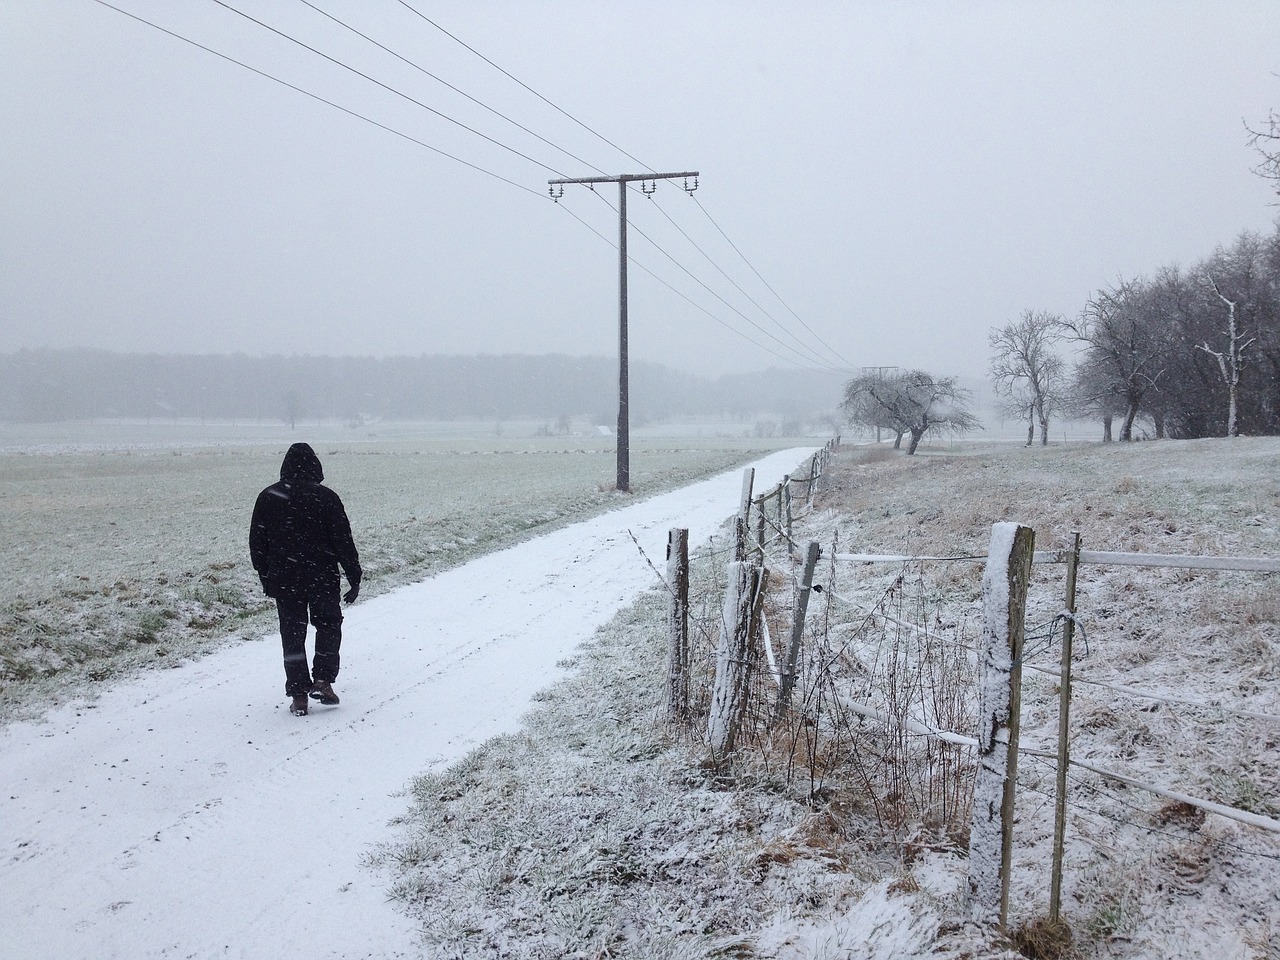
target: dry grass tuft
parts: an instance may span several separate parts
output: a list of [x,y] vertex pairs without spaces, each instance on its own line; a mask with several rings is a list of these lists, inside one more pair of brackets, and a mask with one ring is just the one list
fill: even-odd
[[854,452],[849,455],[849,463],[857,465],[863,465],[889,462],[905,455],[899,450],[894,450],[891,446],[877,445],[876,446],[856,448]]
[[1028,923],[1020,926],[1011,933],[1011,939],[1014,945],[1021,954],[1034,960],[1065,960],[1076,955],[1074,947],[1072,931],[1066,923],[1060,920],[1056,924],[1045,918],[1038,918]]
[[1152,817],[1161,826],[1177,825],[1192,830],[1198,830],[1205,821],[1207,814],[1203,809],[1181,801],[1168,801],[1161,806]]
[[910,873],[903,873],[896,877],[887,887],[887,892],[892,895],[909,895],[919,893],[922,889],[920,884],[914,875]]

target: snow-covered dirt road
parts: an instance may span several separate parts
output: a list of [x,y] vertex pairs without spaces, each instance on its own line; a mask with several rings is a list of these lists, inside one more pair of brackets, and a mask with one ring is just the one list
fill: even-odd
[[[94,700],[57,708],[40,721],[18,723],[0,731],[0,837],[5,845],[0,880],[0,957],[100,960],[117,957],[386,958],[416,955],[411,924],[386,901],[380,878],[361,865],[363,852],[392,834],[387,822],[407,807],[402,791],[412,776],[457,760],[490,736],[516,729],[532,695],[558,676],[557,663],[655,579],[627,531],[660,567],[670,527],[687,526],[695,546],[738,508],[742,472],[734,471],[493,554],[346,610],[339,707],[315,707],[307,719],[288,715],[277,635],[244,642],[177,669],[158,670],[104,691]],[[756,462],[756,490],[772,486],[812,451],[792,448]]]

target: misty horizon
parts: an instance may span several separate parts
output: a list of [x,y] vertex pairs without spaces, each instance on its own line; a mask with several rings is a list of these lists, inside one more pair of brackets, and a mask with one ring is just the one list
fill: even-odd
[[[331,419],[357,422],[366,419],[541,418],[553,422],[584,416],[599,424],[616,424],[618,379],[617,359],[560,355],[425,355],[417,357],[250,356],[246,354],[133,354],[85,350],[27,350],[0,355],[0,421],[32,422],[95,418],[219,418],[265,420]],[[768,415],[796,422],[833,422],[844,384],[839,376],[787,370],[702,376],[643,361],[631,364],[631,419],[637,423],[683,416],[709,416],[733,421]]]

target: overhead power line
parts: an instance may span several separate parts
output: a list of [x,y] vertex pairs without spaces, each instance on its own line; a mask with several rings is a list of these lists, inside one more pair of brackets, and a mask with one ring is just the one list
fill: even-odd
[[756,269],[732,240],[719,225],[696,197],[692,197],[711,223],[730,245],[743,261],[778,300],[814,337],[851,369],[853,365],[833,348],[804,321]]
[[[784,363],[806,370],[813,369],[775,351],[767,345],[758,341],[710,311],[704,306],[698,303],[647,266],[633,255],[629,254],[630,263],[643,271],[659,284],[700,312],[723,327],[731,333],[774,357]],[[618,244],[608,238],[564,203],[558,207],[613,249],[618,249]],[[616,213],[616,209],[610,203],[609,207]]]
[[201,50],[353,117],[478,172],[542,199],[545,195],[524,185],[457,156],[383,123],[208,46],[197,41],[114,5],[104,0],[93,0],[98,4]]
[[568,150],[549,140],[498,110],[466,92],[415,62],[347,23],[341,19],[317,6],[309,0],[300,0],[303,4],[347,30],[353,33],[463,97],[568,157],[601,173],[604,171]]
[[652,245],[678,268],[708,293],[762,334],[782,348],[800,357],[807,362],[814,362],[813,356],[807,356],[766,329],[714,290],[654,240],[638,226],[632,225],[637,233]]
[[[795,356],[786,356],[755,339],[695,301],[628,253],[628,259],[693,307],[737,336],[786,364],[807,370],[844,373],[844,369],[822,360],[811,352],[809,357],[783,341],[739,310],[690,271],[672,254],[628,217],[626,222],[659,253],[681,270],[691,279],[763,335]],[[594,189],[592,193],[617,215],[620,208]],[[604,236],[575,214],[572,215],[600,238]],[[611,241],[606,241],[617,250],[618,244]],[[571,213],[565,204],[559,205]],[[649,180],[648,174],[639,179]],[[553,194],[553,199],[559,199],[559,195]],[[601,180],[606,178],[586,178]]]
[[836,369],[837,365],[821,357],[760,304],[711,257],[702,246],[679,225],[656,200],[653,194],[649,194],[649,199],[653,202],[654,206],[671,224],[740,294],[785,334],[789,337],[819,365]]
[[549,172],[559,174],[561,172],[494,138],[489,136],[393,87],[380,81],[332,56],[240,10],[223,0],[211,0],[217,5],[295,44],[405,100],[412,103],[433,114]]
[[481,59],[527,91],[641,167],[648,172],[652,172],[654,168],[635,157],[592,128],[522,81],[416,9],[405,0],[397,0],[401,5]]

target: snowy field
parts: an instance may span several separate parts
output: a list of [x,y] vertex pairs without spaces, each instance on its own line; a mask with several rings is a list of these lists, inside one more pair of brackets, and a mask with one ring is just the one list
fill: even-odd
[[301,424],[294,431],[281,424],[110,422],[0,426],[0,718],[57,696],[63,687],[101,681],[139,665],[175,662],[233,638],[254,636],[273,627],[274,607],[263,597],[246,555],[249,514],[258,491],[277,478],[283,452],[295,439],[311,442],[322,459],[328,483],[344,497],[365,570],[364,596],[373,596],[536,533],[717,472],[754,455],[797,442],[746,437],[747,426],[681,424],[676,438],[638,429],[632,441],[630,498],[611,492],[616,473],[614,440],[594,433],[546,436],[547,425],[535,422],[488,424],[431,423]]
[[[350,608],[341,707],[291,719],[278,692],[278,638],[237,625],[242,640],[182,666],[104,682],[38,721],[11,722],[0,735],[8,773],[4,802],[3,928],[14,956],[279,956],[293,951],[289,923],[307,926],[306,954],[324,957],[560,957],[1015,958],[1009,942],[970,925],[965,898],[965,763],[939,771],[916,738],[897,738],[883,723],[792,720],[778,731],[757,723],[733,763],[709,763],[702,714],[683,732],[660,722],[666,606],[656,579],[668,526],[689,526],[696,546],[694,622],[715,622],[725,564],[723,520],[737,505],[738,469],[650,499],[605,497],[581,523],[563,514],[555,530],[492,553],[479,541],[470,560]],[[993,522],[1012,519],[1034,526],[1042,550],[1080,530],[1086,549],[1280,557],[1280,440],[1049,446],[939,444],[913,459],[855,446],[838,453],[795,532],[827,551],[969,556],[985,553]],[[1273,576],[1085,566],[1078,605],[1087,636],[1072,712],[1073,755],[1149,782],[1272,818],[1280,814],[1280,608]],[[1075,942],[1061,957],[1276,960],[1280,953],[1280,837],[1082,773],[1072,773],[1063,910]],[[810,614],[798,701],[832,706],[929,691],[965,733],[982,564],[954,561],[889,565],[823,565]],[[1046,913],[1054,770],[1027,755],[1020,769],[1010,926],[1023,934]],[[1055,678],[1057,650],[1047,643],[1031,651],[1024,683],[1024,744],[1052,747],[1057,729]],[[917,636],[950,649],[944,679],[880,687]],[[775,543],[769,550],[771,635],[783,637],[795,565]],[[1027,621],[1040,624],[1061,606],[1062,569],[1036,567]],[[758,488],[797,468],[803,448],[756,459]],[[697,710],[706,710],[711,632],[698,630]]]

